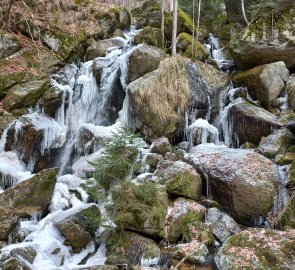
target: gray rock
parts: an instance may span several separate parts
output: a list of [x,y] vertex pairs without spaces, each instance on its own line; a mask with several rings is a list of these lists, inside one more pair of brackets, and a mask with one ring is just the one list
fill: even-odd
[[179,261],[185,257],[186,255],[187,257],[185,261],[186,263],[191,264],[195,267],[196,265],[198,266],[202,265],[203,266],[208,265],[210,258],[209,251],[206,245],[199,242],[195,240],[192,241],[192,242],[184,244],[180,244],[176,246],[176,250],[173,255],[173,258],[179,260]]
[[295,74],[291,74],[288,81],[286,88],[286,92],[288,97],[288,103],[289,105],[295,113]]
[[208,196],[220,203],[222,207],[234,217],[238,221],[244,224],[250,224],[253,218],[266,215],[272,208],[277,190],[279,179],[278,171],[276,165],[268,159],[261,155],[250,150],[228,148],[224,146],[208,145],[204,144],[193,148],[187,158],[193,166],[207,181],[209,194]]
[[216,208],[210,208],[207,213],[205,221],[213,233],[216,238],[223,243],[226,239],[235,234],[241,231],[241,230],[238,224],[230,216]]
[[130,54],[128,62],[128,82],[130,83],[150,72],[158,68],[161,61],[165,56],[165,52],[157,47],[146,45],[147,44],[143,44],[139,46]]
[[274,130],[278,129],[282,126],[278,121],[277,117],[264,109],[253,104],[240,98],[238,98],[226,108],[226,114],[222,120],[223,133],[226,144],[230,146],[237,146],[241,145],[246,142],[251,143],[258,145],[260,142],[261,138],[267,136],[273,132]]
[[273,230],[257,229],[248,229],[229,238],[222,246],[215,257],[215,261],[218,269],[231,270],[240,270],[242,265],[250,269],[287,270],[293,270],[295,267],[295,254],[294,250],[295,244],[295,231],[291,230],[285,232]]
[[295,144],[295,137],[292,132],[285,128],[274,131],[273,133],[266,137],[261,140],[259,147],[260,152],[265,156],[270,158],[274,158],[276,155],[281,154],[285,154],[288,150],[289,147]]
[[16,38],[9,34],[0,34],[0,59],[2,59],[6,57],[8,57],[17,52],[21,49],[21,45],[19,43]]
[[87,48],[86,53],[87,60],[92,60],[98,57],[104,57],[110,48],[116,48],[114,47],[121,48],[124,46],[124,42],[125,42],[123,38],[117,37],[118,38],[107,39],[98,41]]
[[244,71],[235,76],[234,75],[234,80],[237,84],[242,85],[246,85],[251,95],[254,99],[258,99],[261,103],[263,107],[268,108],[271,106],[274,106],[275,101],[280,95],[284,88],[289,76],[289,72],[284,62],[281,61],[269,64],[258,66],[254,68],[247,71]]

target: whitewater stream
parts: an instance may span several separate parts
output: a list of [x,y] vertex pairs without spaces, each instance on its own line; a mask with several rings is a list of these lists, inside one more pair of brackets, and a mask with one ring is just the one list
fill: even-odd
[[[95,161],[101,154],[102,150],[97,142],[112,135],[122,123],[131,127],[133,121],[129,115],[129,100],[125,95],[127,87],[128,73],[128,57],[136,47],[132,45],[133,38],[138,31],[133,28],[124,39],[120,38],[125,45],[121,48],[110,48],[106,56],[77,65],[73,64],[66,66],[63,70],[63,75],[66,79],[62,79],[60,73],[54,74],[51,78],[52,85],[61,95],[61,104],[54,119],[48,115],[39,104],[27,114],[9,125],[4,131],[0,140],[0,192],[32,177],[36,169],[38,159],[43,156],[49,156],[55,152],[55,156],[50,166],[59,168],[57,182],[48,215],[44,217],[39,213],[35,213],[30,220],[20,220],[18,229],[24,240],[22,243],[11,243],[2,249],[2,255],[9,254],[10,250],[18,247],[32,246],[37,251],[37,255],[31,267],[38,270],[73,269],[79,269],[104,264],[106,248],[103,243],[97,248],[93,242],[89,243],[86,249],[77,254],[73,254],[70,247],[64,244],[64,238],[54,224],[92,205],[88,200],[88,195],[80,186],[86,176],[94,170],[88,161]],[[230,147],[240,147],[238,139],[232,132],[233,128],[227,113],[231,104],[225,104],[225,100],[231,97],[234,91],[233,87],[229,87],[220,93],[220,111],[214,122],[210,124],[210,113],[203,119],[196,119],[188,112],[186,116],[187,121],[185,127],[185,138],[189,148],[197,144],[193,139],[198,134],[198,144],[212,143],[217,144],[224,144]],[[28,122],[43,133],[38,151],[34,151],[29,159],[25,159],[23,154],[17,149],[18,139],[23,132],[23,128]],[[286,204],[285,173],[284,168],[279,168],[281,178],[280,193],[277,200],[277,208],[281,208]],[[213,58],[221,65],[224,59],[222,50],[219,45],[218,40],[212,38],[211,42]],[[7,138],[11,127],[15,130],[12,150],[6,152]],[[114,105],[112,102],[115,97],[113,91],[115,87],[122,98],[122,103]],[[88,131],[96,137],[95,141],[85,141],[83,135]],[[141,264],[149,266],[156,262],[143,259]],[[94,65],[100,72],[100,83],[94,73]],[[102,226],[98,233],[104,231]],[[58,253],[53,252],[60,249]]]

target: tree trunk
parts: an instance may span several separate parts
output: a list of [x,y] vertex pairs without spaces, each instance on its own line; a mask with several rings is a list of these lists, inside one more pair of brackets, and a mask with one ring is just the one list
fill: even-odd
[[195,0],[193,0],[193,26],[192,41],[192,57],[194,60],[195,56],[195,42],[196,44],[195,39]]
[[244,0],[241,0],[242,11],[245,23],[248,25],[249,25],[249,22],[246,15],[245,10]]
[[[7,11],[5,12],[6,11],[2,11],[3,15],[3,21],[1,23],[5,29],[8,29],[10,24],[10,13],[14,0],[9,0],[8,5]],[[4,7],[3,10],[5,10]]]
[[162,49],[165,49],[165,22],[164,7],[164,0],[161,0],[161,45]]
[[173,23],[172,40],[172,48],[171,52],[172,56],[175,55],[176,55],[176,50],[177,34],[177,13],[178,5],[177,0],[174,0],[173,3]]
[[197,28],[196,39],[198,42],[199,36],[199,30],[200,20],[201,6],[201,0],[199,0],[198,7],[198,13],[197,24]]

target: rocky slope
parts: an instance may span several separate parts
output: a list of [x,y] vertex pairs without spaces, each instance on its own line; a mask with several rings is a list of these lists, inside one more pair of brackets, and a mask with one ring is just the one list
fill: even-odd
[[[183,8],[178,11],[178,55],[169,57],[173,16],[169,12],[165,12],[165,45],[161,38],[161,9],[156,0],[149,0],[129,12],[124,8],[91,1],[67,1],[56,3],[44,1],[15,1],[11,11],[12,28],[0,33],[0,269],[12,270],[83,269],[195,269],[295,269],[295,227],[294,211],[295,161],[294,66],[294,4],[284,0],[274,16],[272,9],[254,16],[250,9],[253,1],[247,1],[247,14],[252,20],[248,26],[235,28],[234,24],[241,21],[241,14],[234,12],[236,1],[225,1],[228,22],[216,30],[215,21],[208,27],[209,17],[202,18],[199,33],[199,40],[193,49],[194,26],[192,18],[185,11],[186,1],[180,2]],[[213,30],[226,43],[232,58],[227,58],[227,49],[221,49],[218,39],[208,33]],[[224,5],[212,9],[223,18]],[[143,30],[136,30],[131,21],[138,27]],[[239,32],[233,35],[233,28]]]

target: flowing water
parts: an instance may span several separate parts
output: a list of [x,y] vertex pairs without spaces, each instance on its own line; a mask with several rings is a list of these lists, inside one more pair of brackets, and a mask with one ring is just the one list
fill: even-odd
[[[94,171],[89,161],[95,161],[102,153],[100,142],[103,138],[110,137],[122,122],[132,128],[135,127],[135,119],[129,105],[129,99],[126,94],[128,71],[128,57],[136,47],[132,46],[132,39],[137,31],[133,29],[125,38],[120,40],[124,44],[122,48],[111,48],[106,56],[77,65],[73,64],[66,66],[60,73],[54,74],[51,78],[51,82],[56,92],[60,93],[61,103],[54,118],[47,115],[44,109],[38,106],[20,119],[12,123],[3,131],[0,141],[0,193],[7,188],[32,177],[40,157],[51,155],[55,151],[59,152],[52,165],[59,166],[59,174],[50,208],[50,213],[42,220],[40,213],[36,213],[28,220],[23,220],[19,222],[18,230],[25,242],[14,244],[11,235],[9,246],[2,249],[2,255],[8,254],[11,250],[17,247],[33,246],[37,252],[37,256],[31,268],[40,270],[61,269],[77,269],[104,264],[106,248],[102,243],[97,250],[93,242],[78,254],[72,254],[70,247],[64,245],[64,238],[57,229],[54,224],[92,205],[88,201],[88,195],[80,186],[84,178]],[[239,147],[239,139],[233,131],[233,124],[229,116],[229,108],[240,99],[233,99],[235,89],[231,86],[221,92],[219,98],[220,111],[216,118],[210,123],[211,110],[209,109],[205,119],[196,118],[196,112],[186,113],[185,135],[187,139],[189,148],[195,145],[208,143],[225,144],[229,147]],[[30,159],[18,147],[25,128],[28,124],[42,135],[38,149],[31,149]],[[225,62],[223,50],[219,45],[218,39],[211,37],[209,40],[212,56],[221,67]],[[286,205],[285,172],[285,167],[279,168],[281,179],[280,190],[274,212]],[[141,262],[144,267],[158,263],[159,258],[148,260],[142,257]],[[121,104],[117,107],[113,105],[112,100],[118,98],[118,93],[123,97]],[[12,129],[14,133],[8,148],[8,138]],[[87,134],[91,134],[92,140],[87,139]],[[80,264],[83,259],[85,263],[82,267]],[[111,221],[107,220],[108,225],[112,225]],[[97,69],[99,73],[99,81],[97,77]],[[211,196],[207,189],[207,197]],[[95,254],[88,258],[89,254]]]

